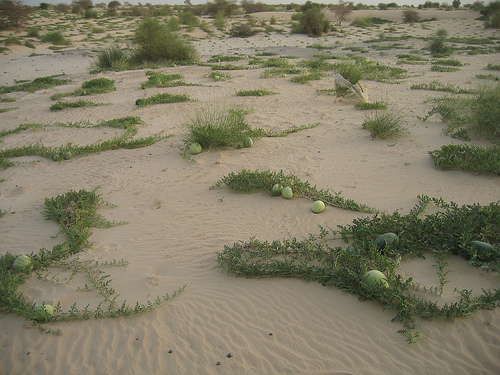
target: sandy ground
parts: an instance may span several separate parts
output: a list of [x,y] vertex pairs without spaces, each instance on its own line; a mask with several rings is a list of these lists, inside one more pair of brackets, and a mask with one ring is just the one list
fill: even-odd
[[[19,158],[20,165],[0,172],[0,209],[16,212],[0,218],[0,253],[24,254],[61,243],[56,224],[42,218],[44,199],[73,190],[97,188],[104,199],[118,206],[99,210],[107,219],[128,221],[126,225],[93,231],[91,247],[80,258],[107,261],[125,259],[130,265],[108,269],[120,298],[134,305],[186,286],[181,296],[150,313],[137,317],[55,323],[48,327],[62,330],[60,336],[42,334],[24,319],[13,314],[0,314],[0,374],[11,374],[449,374],[496,374],[500,372],[500,310],[482,311],[471,318],[452,322],[420,321],[423,337],[419,344],[407,345],[398,323],[391,323],[394,313],[339,290],[296,279],[248,279],[231,277],[218,268],[214,258],[227,245],[253,237],[270,240],[291,236],[299,238],[318,231],[318,226],[346,225],[361,214],[330,207],[320,215],[310,213],[310,201],[298,198],[289,201],[260,194],[235,194],[226,189],[208,190],[222,176],[245,169],[285,171],[322,188],[390,213],[398,210],[406,214],[418,201],[418,193],[462,204],[488,204],[500,198],[499,177],[435,170],[428,153],[446,144],[464,142],[445,136],[439,117],[426,122],[417,119],[433,108],[426,100],[444,94],[410,89],[412,84],[439,81],[469,88],[481,81],[474,77],[489,63],[498,64],[498,54],[453,56],[466,64],[457,72],[432,72],[429,65],[403,65],[409,77],[392,84],[364,80],[371,101],[387,101],[391,107],[408,112],[408,136],[395,140],[373,140],[361,125],[367,114],[352,107],[355,101],[318,94],[317,90],[333,88],[333,75],[305,85],[291,82],[288,77],[260,78],[263,68],[233,71],[231,80],[215,83],[205,75],[211,72],[210,66],[182,66],[160,69],[166,73],[183,73],[185,80],[202,86],[140,89],[147,78],[144,70],[109,72],[97,75],[115,80],[117,91],[84,98],[109,105],[50,112],[51,95],[78,89],[84,81],[97,77],[88,73],[95,54],[95,45],[82,41],[56,53],[41,45],[31,57],[32,50],[18,46],[0,58],[0,85],[64,72],[74,83],[36,92],[6,94],[18,98],[14,103],[0,103],[0,108],[19,107],[1,114],[1,129],[12,129],[21,124],[107,120],[127,116],[139,116],[146,123],[140,126],[138,137],[164,133],[174,136],[146,148],[108,151],[59,163],[41,158]],[[248,39],[211,37],[191,38],[204,61],[216,54],[254,55],[265,51],[295,57],[294,63],[322,52],[343,57],[352,52],[344,47],[362,47],[368,50],[362,56],[396,67],[396,54],[426,46],[422,39],[404,39],[402,49],[377,52],[362,41],[385,34],[427,37],[440,28],[447,29],[450,37],[499,37],[499,31],[485,30],[469,11],[429,11],[422,18],[438,17],[438,21],[412,25],[400,24],[401,12],[389,11],[368,14],[395,21],[393,30],[344,27],[347,32],[313,39],[303,35],[259,34]],[[189,163],[178,154],[182,145],[181,130],[186,114],[215,103],[234,103],[254,111],[247,118],[252,126],[274,131],[318,122],[320,126],[281,138],[261,138],[249,149],[214,149],[195,156],[196,163]],[[3,138],[0,147],[7,148],[40,142],[45,145],[88,144],[115,137],[115,130],[50,127],[43,131],[27,131]],[[99,303],[99,295],[75,291],[85,282],[83,278],[57,283],[31,278],[20,289],[30,301],[60,302],[66,310],[76,301],[78,307]],[[455,301],[454,287],[479,290],[499,286],[499,279],[467,265],[463,259],[450,258],[451,274],[441,303]],[[428,285],[436,285],[437,277],[431,261],[413,260],[402,265],[400,272]],[[186,93],[196,101],[136,108],[135,100],[161,92]],[[236,91],[267,88],[280,94],[266,97],[237,97]],[[337,48],[325,51],[307,47],[316,44]],[[473,144],[489,146],[488,140],[474,139]],[[290,13],[276,14],[286,20]]]

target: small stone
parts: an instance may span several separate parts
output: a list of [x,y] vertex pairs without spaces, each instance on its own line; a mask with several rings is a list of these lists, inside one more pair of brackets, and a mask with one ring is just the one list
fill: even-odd
[[216,361],[216,366],[220,366],[221,363],[218,361],[217,363]]
[[170,350],[169,349],[168,353],[172,353],[174,351]]
[[232,356],[231,352],[230,354],[229,352],[227,355],[228,358],[231,358]]

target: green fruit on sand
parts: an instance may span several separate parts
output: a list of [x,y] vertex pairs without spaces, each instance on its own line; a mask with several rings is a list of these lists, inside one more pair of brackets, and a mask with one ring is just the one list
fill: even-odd
[[35,318],[38,320],[47,320],[51,317],[52,317],[54,312],[53,309],[52,305],[47,304],[43,304],[36,307],[34,311]]
[[62,158],[61,154],[57,153],[59,154],[55,154],[53,157],[54,161],[61,161],[62,159]]
[[320,200],[316,200],[312,205],[312,211],[315,213],[320,213],[324,211],[325,209],[325,203]]
[[253,140],[249,137],[248,137],[243,140],[243,146],[246,148],[248,148],[252,146],[253,144]]
[[71,159],[73,155],[72,155],[71,151],[64,151],[62,155],[63,159],[67,160]]
[[389,246],[398,246],[399,244],[399,238],[396,234],[392,233],[386,233],[376,238],[375,243],[378,249],[382,250]]
[[272,195],[277,196],[281,195],[283,190],[283,186],[279,184],[275,184],[272,189]]
[[33,266],[31,257],[26,255],[21,255],[16,258],[13,264],[13,267],[16,272],[30,272]]
[[190,147],[190,153],[193,155],[201,153],[202,149],[202,146],[198,143],[194,142],[196,143],[192,143]]
[[373,270],[366,272],[364,275],[363,280],[367,287],[371,289],[375,289],[381,287],[388,288],[389,286],[386,277],[381,271],[377,270]]
[[284,187],[282,191],[282,196],[287,199],[289,199],[293,198],[293,191],[291,187]]

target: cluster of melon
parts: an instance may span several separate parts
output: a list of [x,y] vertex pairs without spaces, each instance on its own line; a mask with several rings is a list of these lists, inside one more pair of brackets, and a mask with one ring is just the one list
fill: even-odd
[[[33,262],[31,257],[27,255],[19,255],[15,260],[13,264],[13,268],[15,272],[30,273],[33,267]],[[35,319],[41,321],[45,321],[49,318],[53,316],[54,311],[52,305],[47,304],[43,304],[38,306],[34,309],[34,315]]]
[[54,153],[53,159],[56,161],[68,160],[72,158],[73,155],[72,155],[71,151],[67,150],[59,152],[55,154]]
[[[272,189],[272,193],[275,197],[280,195],[282,196],[286,199],[292,199],[294,195],[293,189],[289,186],[283,187],[283,186],[279,184],[275,184]],[[311,209],[315,213],[320,213],[324,211],[325,209],[325,203],[320,200],[316,200],[312,205]]]

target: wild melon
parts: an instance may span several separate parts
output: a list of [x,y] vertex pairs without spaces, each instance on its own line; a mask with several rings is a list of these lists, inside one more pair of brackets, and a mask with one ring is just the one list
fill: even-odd
[[253,145],[253,141],[252,138],[248,137],[243,140],[243,146],[246,148],[248,148],[252,146]]
[[320,213],[324,211],[325,209],[325,203],[320,200],[316,200],[312,205],[312,211],[315,213]]
[[34,311],[34,313],[36,320],[42,321],[46,321],[51,317],[53,316],[54,311],[52,305],[48,304],[44,304],[37,306]]
[[399,237],[395,234],[390,232],[388,233],[383,234],[376,239],[375,242],[376,245],[379,250],[382,250],[389,246],[398,246],[399,244]]
[[364,274],[363,281],[368,288],[373,290],[379,288],[383,287],[384,288],[388,288],[389,286],[386,277],[381,271],[377,270],[373,270],[369,271]]
[[473,249],[480,260],[487,260],[493,257],[495,254],[493,247],[491,244],[481,241],[469,241],[466,246]]
[[282,196],[287,199],[289,199],[293,198],[293,192],[292,188],[287,186],[288,187],[283,188],[282,192]]
[[190,145],[190,153],[193,155],[198,154],[202,152],[202,146],[198,143],[195,142]]
[[30,256],[25,255],[21,255],[16,258],[13,264],[13,267],[16,272],[30,272],[33,266],[32,260]]
[[283,190],[283,186],[279,184],[274,184],[272,190],[272,195],[277,196],[281,195]]

